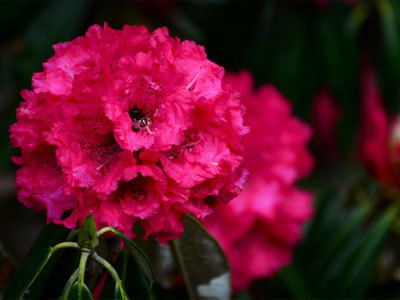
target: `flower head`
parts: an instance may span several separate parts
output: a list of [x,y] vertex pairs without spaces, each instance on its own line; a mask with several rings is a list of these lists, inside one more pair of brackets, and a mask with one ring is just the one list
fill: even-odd
[[383,100],[376,82],[375,76],[370,62],[367,56],[364,61],[361,79],[362,110],[359,145],[359,153],[362,161],[369,172],[379,180],[383,182],[395,185],[399,185],[400,181],[399,162],[400,155],[399,148],[400,143],[399,126],[399,117],[391,120],[384,109]]
[[[113,226],[133,238],[132,227],[139,219],[148,237],[151,233],[162,241],[179,237],[183,230],[182,219],[184,213],[191,213],[201,219],[211,212],[208,202],[211,198],[227,202],[239,192],[241,173],[241,153],[240,138],[248,129],[242,125],[243,109],[239,100],[239,95],[223,82],[224,69],[207,59],[204,48],[192,42],[170,37],[167,28],[160,28],[151,33],[144,26],[125,26],[121,31],[93,24],[84,36],[54,46],[55,54],[43,66],[43,72],[35,73],[32,79],[32,90],[24,90],[21,94],[24,99],[17,111],[17,122],[10,127],[12,145],[21,149],[21,156],[12,159],[21,167],[17,173],[18,199],[30,208],[47,210],[47,220],[71,228],[79,226],[89,211],[92,211],[98,226]],[[72,210],[68,217],[63,218],[63,213]]]
[[302,224],[312,216],[312,193],[300,190],[293,185],[299,178],[309,174],[313,165],[313,160],[305,147],[311,136],[311,128],[298,119],[292,116],[289,102],[272,86],[265,85],[254,91],[252,77],[248,72],[244,71],[238,74],[228,74],[224,80],[242,94],[244,104],[246,108],[245,120],[250,128],[250,132],[244,139],[245,150],[243,163],[249,174],[242,193],[227,205],[220,203],[216,205],[215,212],[205,219],[204,224],[217,239],[226,253],[232,268],[232,275],[233,287],[235,291],[247,288],[252,280],[272,275],[291,261],[293,245],[298,242],[301,237]]
[[312,105],[311,117],[316,145],[322,154],[330,158],[334,158],[337,156],[338,144],[336,133],[336,129],[341,115],[341,110],[338,104],[334,99],[331,91],[326,88],[322,88],[317,94]]

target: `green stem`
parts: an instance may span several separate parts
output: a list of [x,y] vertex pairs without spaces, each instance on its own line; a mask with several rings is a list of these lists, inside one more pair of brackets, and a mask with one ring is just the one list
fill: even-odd
[[84,282],[84,276],[86,267],[86,263],[88,258],[90,254],[90,252],[83,251],[85,252],[82,252],[80,260],[78,276],[78,282],[80,286],[83,286]]
[[105,233],[113,230],[113,228],[111,227],[105,227],[101,229],[97,232],[98,237],[99,237]]
[[196,295],[195,295],[193,287],[190,280],[189,275],[186,268],[185,267],[184,259],[180,250],[178,244],[177,240],[171,240],[169,243],[177,263],[180,271],[185,283],[189,298],[190,299],[192,300],[197,299]]
[[75,242],[62,242],[52,247],[51,251],[51,255],[52,254],[58,250],[64,248],[71,248],[80,249],[79,245]]
[[116,283],[120,283],[121,281],[117,272],[108,261],[99,256],[95,251],[92,255],[92,257],[94,260],[105,268],[106,268],[109,273],[110,273]]
[[67,282],[64,288],[63,292],[61,296],[61,300],[66,300],[70,290],[74,283],[77,279],[80,268],[77,268],[74,272],[70,277]]
[[92,254],[92,258],[98,263],[104,267],[111,275],[116,283],[119,287],[120,288],[120,292],[125,296],[127,296],[123,287],[123,284],[117,272],[109,262],[101,257],[95,252]]

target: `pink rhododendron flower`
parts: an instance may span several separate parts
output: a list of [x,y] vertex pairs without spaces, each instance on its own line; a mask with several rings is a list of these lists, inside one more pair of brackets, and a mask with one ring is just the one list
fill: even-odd
[[400,160],[400,136],[399,132],[400,126],[400,121],[399,116],[393,120],[390,120],[383,106],[383,100],[376,82],[375,76],[372,67],[368,58],[365,58],[363,67],[361,81],[362,110],[359,147],[360,156],[367,170],[380,181],[398,185],[400,182],[399,164]]
[[315,141],[319,150],[325,155],[331,158],[335,157],[337,155],[338,147],[336,132],[337,125],[341,114],[341,110],[337,103],[336,103],[330,90],[323,88],[317,94],[312,105],[311,117]]
[[205,219],[204,224],[217,239],[228,256],[232,269],[233,290],[237,291],[247,288],[252,280],[272,275],[284,266],[288,265],[292,258],[293,245],[300,241],[302,226],[313,214],[311,193],[298,189],[294,185],[299,178],[309,174],[313,165],[313,160],[306,148],[306,144],[311,136],[311,128],[298,119],[292,116],[290,104],[273,86],[265,85],[254,91],[252,77],[248,72],[244,71],[236,75],[228,74],[225,81],[230,84],[242,94],[246,109],[245,120],[250,128],[250,132],[244,139],[245,150],[243,163],[249,174],[242,193],[227,205],[220,203],[216,204],[215,212]]
[[[241,185],[242,171],[240,166],[242,161],[240,139],[247,130],[242,123],[243,110],[238,94],[222,81],[224,69],[207,59],[204,48],[192,42],[170,37],[167,28],[160,28],[151,33],[143,26],[125,26],[121,31],[95,25],[90,27],[85,36],[54,46],[55,54],[43,66],[43,72],[33,74],[32,91],[24,90],[21,94],[24,99],[17,111],[17,122],[10,127],[12,145],[21,149],[21,156],[12,158],[21,167],[17,173],[18,200],[30,208],[47,211],[47,220],[71,228],[79,226],[91,210],[99,227],[113,226],[133,238],[132,227],[139,219],[148,237],[151,233],[161,241],[179,237],[183,230],[182,219],[184,213],[190,213],[201,219],[212,212],[208,204],[213,199],[227,202],[237,195]],[[69,216],[63,218],[63,213],[72,210]]]

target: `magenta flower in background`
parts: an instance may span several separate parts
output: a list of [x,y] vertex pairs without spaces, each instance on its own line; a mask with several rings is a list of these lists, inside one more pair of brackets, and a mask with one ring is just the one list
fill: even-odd
[[[121,31],[95,25],[89,28],[85,36],[54,46],[55,54],[43,66],[43,72],[33,74],[32,90],[24,90],[21,94],[24,99],[17,111],[17,122],[10,127],[12,145],[21,149],[21,155],[12,159],[21,167],[17,173],[18,200],[29,208],[46,211],[48,221],[70,228],[79,227],[88,212],[92,211],[98,227],[113,226],[133,238],[132,227],[139,219],[147,235],[151,234],[163,242],[179,237],[183,231],[182,220],[184,213],[190,213],[201,219],[213,211],[208,204],[215,200],[227,202],[237,195],[243,180],[241,165],[241,137],[248,129],[242,125],[243,110],[238,94],[223,82],[224,69],[207,59],[204,48],[192,42],[170,37],[167,28],[160,28],[151,33],[143,26],[125,26]],[[70,210],[69,216],[63,218],[63,214]]]
[[237,291],[247,288],[253,280],[272,275],[291,262],[293,247],[300,239],[302,235],[302,226],[313,215],[312,196],[310,192],[300,190],[295,185],[297,180],[309,174],[313,166],[313,160],[305,146],[311,137],[311,128],[292,115],[290,103],[272,86],[265,85],[254,91],[252,76],[248,72],[243,71],[238,74],[228,74],[224,80],[242,94],[244,104],[246,108],[245,121],[250,128],[250,132],[244,139],[245,150],[244,155],[244,166],[249,172],[244,190],[240,195],[227,205],[220,203],[216,204],[215,212],[204,220],[204,224],[220,243],[226,253],[232,268],[233,289]]
[[334,99],[331,91],[326,88],[322,88],[316,95],[311,108],[311,120],[313,128],[313,137],[318,148],[323,155],[332,158],[336,157],[338,153],[338,144],[336,130],[341,114],[341,110],[338,104]]
[[366,56],[363,63],[363,67],[361,77],[361,95],[362,99],[361,116],[361,122],[359,142],[359,153],[362,161],[368,171],[380,181],[398,185],[400,178],[399,168],[400,154],[400,148],[399,119],[390,120],[383,105],[383,100],[381,94],[377,85],[375,75],[368,56]]

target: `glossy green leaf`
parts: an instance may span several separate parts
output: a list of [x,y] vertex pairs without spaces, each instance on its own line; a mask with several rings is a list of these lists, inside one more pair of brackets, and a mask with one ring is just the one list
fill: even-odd
[[22,267],[18,272],[14,278],[5,291],[3,298],[5,300],[12,300],[21,299],[24,294],[29,288],[42,270],[45,265],[51,257],[51,249],[52,248],[48,247],[30,256]]
[[154,281],[154,272],[150,261],[144,252],[138,245],[115,228],[109,227],[107,231],[109,231],[115,234],[123,240],[129,248],[132,254],[142,269],[144,274],[145,274],[147,279],[148,279],[150,288],[150,290],[152,286]]
[[187,213],[184,218],[184,233],[180,239],[170,242],[171,248],[174,254],[178,266],[184,279],[187,291],[190,299],[196,299],[209,298],[222,300],[231,298],[231,292],[230,269],[226,256],[218,243],[198,221]]
[[88,249],[92,249],[96,247],[99,243],[97,233],[97,229],[96,225],[92,212],[90,212],[85,219],[79,232],[79,242],[81,246]]
[[85,284],[81,285],[77,282],[72,286],[67,298],[70,300],[93,300],[92,294],[91,293],[87,286]]

